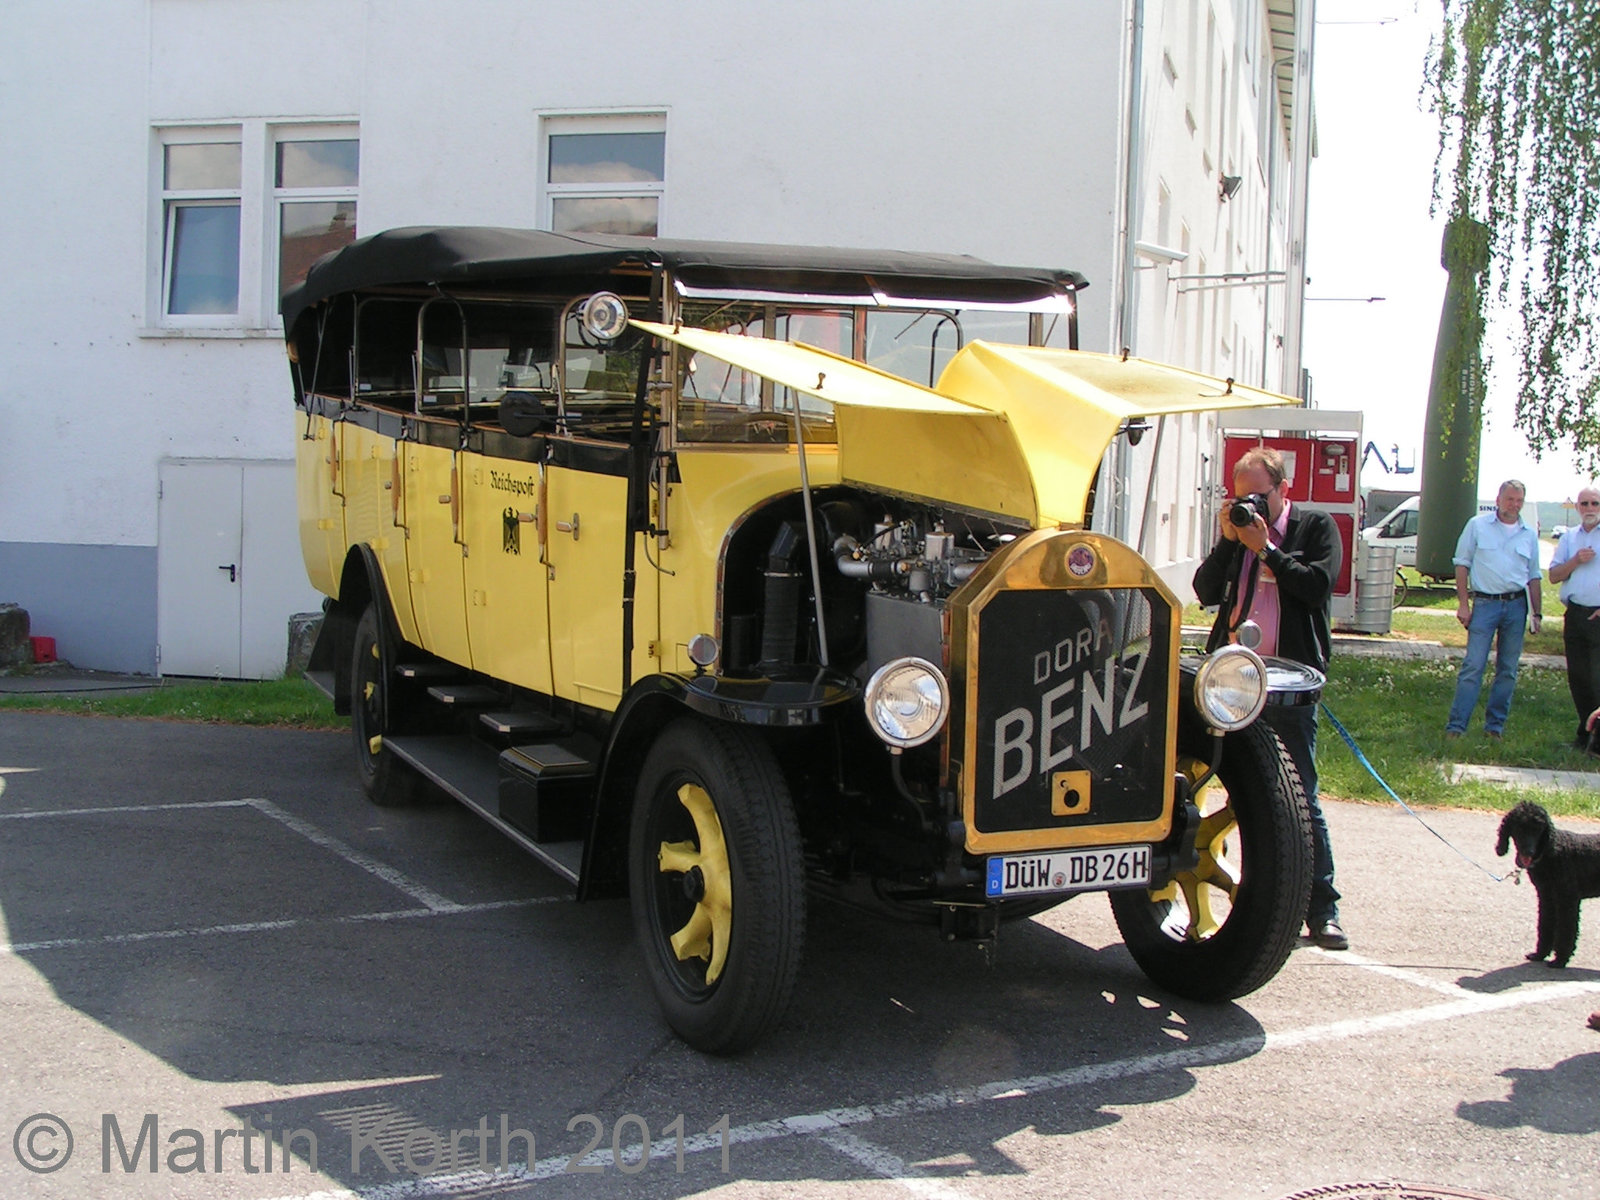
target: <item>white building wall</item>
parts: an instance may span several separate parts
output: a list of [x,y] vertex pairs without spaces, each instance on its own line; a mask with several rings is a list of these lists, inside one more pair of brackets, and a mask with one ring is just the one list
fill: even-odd
[[[1134,275],[1137,317],[1127,343],[1141,356],[1172,362],[1275,391],[1290,387],[1298,366],[1285,364],[1283,348],[1286,243],[1290,206],[1290,145],[1273,72],[1275,54],[1261,0],[1146,0],[1143,57],[1142,184],[1136,197],[1135,238],[1145,247]],[[1211,517],[1219,494],[1231,486],[1210,461],[1217,442],[1214,423],[1203,415],[1169,419],[1158,449],[1153,435],[1123,455],[1130,523],[1124,535],[1158,564],[1170,585],[1187,597],[1193,572],[1216,535]],[[1231,197],[1221,197],[1224,176],[1240,179]],[[1180,253],[1178,261],[1156,248]]]
[[[1088,275],[1080,332],[1088,350],[1124,341],[1118,309],[1131,1],[815,0],[806,4],[617,0],[602,10],[548,0],[151,0],[83,9],[54,0],[10,0],[11,67],[0,79],[0,135],[14,189],[0,203],[0,263],[10,284],[0,298],[9,351],[0,389],[0,599],[21,601],[64,656],[89,666],[154,670],[157,464],[164,458],[284,459],[293,453],[288,381],[274,316],[226,332],[159,328],[159,126],[344,121],[360,127],[359,233],[412,223],[540,224],[541,116],[577,112],[663,112],[668,133],[662,235],[959,251],[997,261],[1069,267]],[[1164,27],[1147,35],[1142,231],[1154,228],[1156,177],[1173,178],[1173,214],[1188,222],[1210,269],[1221,269],[1216,191],[1173,123],[1175,100],[1162,95],[1162,48],[1187,63],[1188,12],[1218,10],[1220,46],[1232,44],[1231,0],[1145,0],[1146,20]],[[1160,270],[1139,272],[1138,353],[1213,365],[1212,330],[1188,322]],[[1155,509],[1171,514],[1194,481],[1181,469]],[[1223,216],[1263,203],[1263,187],[1253,174]],[[270,178],[270,162],[246,163],[246,184]],[[1173,430],[1162,453],[1196,461]],[[1199,87],[1185,67],[1179,91]]]

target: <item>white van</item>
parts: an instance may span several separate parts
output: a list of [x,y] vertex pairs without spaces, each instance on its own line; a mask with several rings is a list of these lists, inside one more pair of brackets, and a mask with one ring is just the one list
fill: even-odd
[[1360,531],[1362,539],[1366,544],[1396,548],[1397,566],[1415,568],[1416,562],[1420,498],[1412,495],[1382,518],[1379,522]]
[[[1397,566],[1415,568],[1416,564],[1420,497],[1413,496],[1406,499],[1377,523],[1362,530],[1361,537],[1364,542],[1371,545],[1395,547],[1397,554]],[[1539,535],[1537,504],[1531,499],[1525,499],[1521,515],[1524,521]],[[1480,513],[1494,511],[1496,502],[1493,497],[1479,502],[1478,509]]]

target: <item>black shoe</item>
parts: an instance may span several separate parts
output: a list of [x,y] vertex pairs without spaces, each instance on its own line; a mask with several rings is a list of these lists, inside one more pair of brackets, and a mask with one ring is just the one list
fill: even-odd
[[1349,948],[1349,939],[1336,920],[1330,920],[1311,926],[1311,936],[1314,943],[1321,948],[1329,950],[1344,950]]

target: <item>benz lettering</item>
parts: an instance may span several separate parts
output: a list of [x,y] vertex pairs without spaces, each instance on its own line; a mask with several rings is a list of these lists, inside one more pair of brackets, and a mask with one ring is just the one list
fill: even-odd
[[[1131,727],[1149,713],[1149,703],[1139,698],[1138,691],[1148,652],[1142,648],[1109,660],[1098,670],[1089,668],[1040,694],[1037,715],[1028,707],[1017,706],[994,720],[992,796],[1001,796],[1026,782],[1032,775],[1047,773],[1090,747],[1097,735]],[[1115,704],[1118,678],[1125,678],[1125,692],[1120,708]],[[1066,731],[1067,737],[1058,743],[1057,730]]]

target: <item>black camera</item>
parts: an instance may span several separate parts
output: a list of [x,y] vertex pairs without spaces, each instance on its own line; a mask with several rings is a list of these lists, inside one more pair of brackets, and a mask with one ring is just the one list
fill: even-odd
[[1244,527],[1253,524],[1255,517],[1259,515],[1263,521],[1271,524],[1267,495],[1258,493],[1233,500],[1229,512],[1229,520],[1235,527]]

